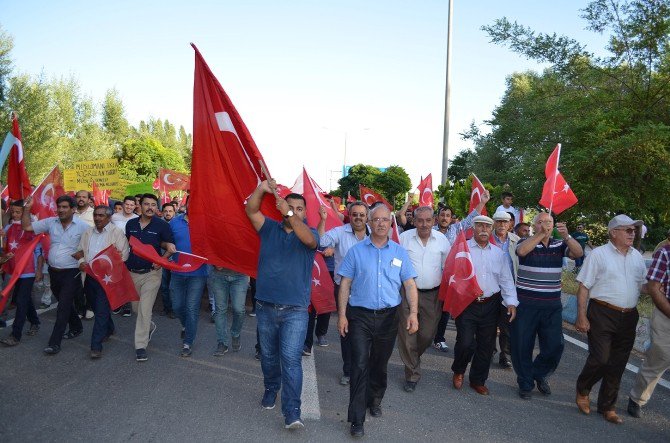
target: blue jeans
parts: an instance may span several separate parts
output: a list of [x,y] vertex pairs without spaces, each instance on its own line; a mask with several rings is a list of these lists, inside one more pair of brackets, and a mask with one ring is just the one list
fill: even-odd
[[294,419],[300,417],[302,382],[302,352],[308,321],[308,314],[307,307],[300,306],[278,305],[258,300],[256,304],[257,323],[261,348],[261,365],[264,377],[264,384],[266,389],[276,393],[281,389],[282,413],[286,419]]
[[172,307],[185,330],[185,336],[183,343],[190,346],[193,345],[197,330],[197,324],[199,316],[201,298],[207,281],[207,276],[188,276],[176,273],[172,273],[170,283],[170,291]]
[[224,268],[220,270],[212,267],[207,283],[208,289],[210,297],[214,297],[216,333],[218,342],[228,346],[230,345],[230,337],[228,333],[228,324],[227,315],[229,299],[230,299],[233,315],[233,320],[230,335],[235,338],[239,337],[241,332],[245,315],[245,307],[246,295],[250,278],[243,274]]
[[92,309],[95,315],[93,329],[91,339],[91,350],[98,351],[102,351],[102,343],[105,338],[113,333],[115,328],[111,315],[111,310],[108,299],[102,287],[94,278],[87,276],[85,280],[84,288],[84,292],[87,298],[88,304]]

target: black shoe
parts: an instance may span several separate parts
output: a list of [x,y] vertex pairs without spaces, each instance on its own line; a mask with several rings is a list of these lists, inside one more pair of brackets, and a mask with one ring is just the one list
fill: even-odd
[[631,399],[629,398],[627,409],[628,414],[632,416],[632,417],[639,418],[641,417],[641,409],[640,405]]
[[543,379],[544,380],[537,380],[536,382],[537,388],[542,394],[546,396],[551,395],[551,389],[549,384],[547,380]]
[[136,350],[136,361],[141,362],[147,361],[148,359],[148,357],[147,352],[145,348],[141,348]]
[[115,314],[116,315],[121,313],[122,309],[123,308],[120,308],[112,310],[112,314]]
[[404,391],[410,393],[410,392],[414,392],[417,384],[417,382],[405,381],[405,383],[403,387]]
[[51,345],[44,348],[43,352],[48,355],[54,355],[60,352],[61,347],[59,346],[61,345]]
[[125,308],[124,307],[122,316],[125,317],[131,317],[132,313],[131,308]]
[[506,358],[504,358],[499,360],[499,366],[504,369],[511,369],[512,367],[512,363]]
[[381,417],[382,415],[382,409],[380,405],[375,405],[377,406],[370,406],[369,408],[369,412],[372,417]]
[[520,390],[519,389],[518,394],[521,399],[527,400],[531,400],[532,399],[532,395],[531,391]]
[[259,361],[261,360],[261,356],[260,351],[256,350],[255,353],[254,358]]
[[72,330],[69,331],[63,335],[63,339],[71,339],[75,338],[79,336],[83,333],[83,330],[75,331],[71,331]]
[[363,423],[352,423],[351,426],[350,431],[350,435],[353,437],[357,437],[357,438],[365,436],[364,435],[364,427]]

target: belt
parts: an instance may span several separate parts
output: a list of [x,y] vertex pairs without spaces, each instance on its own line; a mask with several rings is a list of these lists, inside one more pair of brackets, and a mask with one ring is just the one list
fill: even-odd
[[387,313],[397,308],[397,306],[384,308],[380,309],[371,309],[359,306],[357,306],[349,305],[349,307],[361,310],[365,312],[371,313],[374,314],[382,314]]
[[439,290],[440,286],[439,285],[433,288],[427,289],[418,289],[418,292],[430,292],[434,291]]
[[271,309],[282,310],[290,308],[297,308],[300,306],[290,305],[280,304],[276,304],[260,300],[256,300],[256,303],[259,303],[261,306],[271,308]]
[[478,297],[473,301],[476,303],[486,303],[497,297],[501,295],[501,292],[496,292],[498,293],[495,293],[490,296],[486,297],[482,296]]
[[129,269],[130,272],[138,274],[144,274],[149,273],[152,269],[150,268],[148,269]]
[[636,308],[623,308],[595,298],[591,298],[590,300],[596,303],[611,309],[618,311],[622,313],[627,313],[636,310]]
[[78,269],[79,268],[57,268],[49,266],[49,270],[53,272],[63,272],[70,271]]

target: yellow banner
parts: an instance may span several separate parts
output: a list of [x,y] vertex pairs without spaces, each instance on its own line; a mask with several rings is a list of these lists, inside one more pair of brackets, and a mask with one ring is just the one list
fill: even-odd
[[91,184],[94,180],[100,189],[113,189],[119,186],[118,160],[114,159],[99,160],[76,162],[73,169],[64,170],[64,185],[66,191],[91,190],[92,186]]

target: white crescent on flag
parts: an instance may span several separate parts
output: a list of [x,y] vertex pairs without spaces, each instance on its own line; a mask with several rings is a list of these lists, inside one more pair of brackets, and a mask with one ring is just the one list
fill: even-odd
[[[89,264],[90,267],[93,268],[93,265],[96,261],[101,260],[108,263],[110,272],[110,274],[113,269],[113,263],[109,256],[105,254],[99,256],[94,258]],[[103,280],[106,284],[115,283],[117,282],[112,279],[112,276],[106,273],[104,274]]]
[[174,182],[169,181],[168,177],[172,174],[168,173],[165,173],[163,177],[163,182],[169,185],[174,185]]
[[[368,193],[363,196],[363,200],[364,200],[366,204],[370,205],[370,204],[374,203],[374,198],[376,198],[373,195]],[[371,199],[373,200],[371,203],[370,200]]]
[[[432,199],[432,190],[428,188],[425,188],[422,194],[422,201],[426,203],[430,200],[429,199]],[[429,194],[428,198],[427,200],[425,196],[426,192],[427,193]]]
[[[40,200],[43,205],[49,205],[53,199],[54,189],[53,183],[50,183],[45,186],[40,196]],[[48,196],[48,191],[51,191],[51,197]],[[49,197],[49,201],[47,201],[47,197]]]
[[[320,276],[321,273],[320,268],[316,260],[315,261],[314,259],[313,264],[316,268],[317,272],[317,277],[321,277]],[[320,280],[316,278],[314,278],[312,279],[314,286],[319,286],[320,284]]]
[[[471,279],[475,276],[475,272],[470,253],[465,251],[460,251],[462,252],[457,252],[454,258],[455,260],[461,258],[463,258],[467,260],[470,264],[471,272],[469,276],[461,280],[466,281]],[[450,285],[456,281],[454,275],[451,275],[449,281],[449,285]]]

